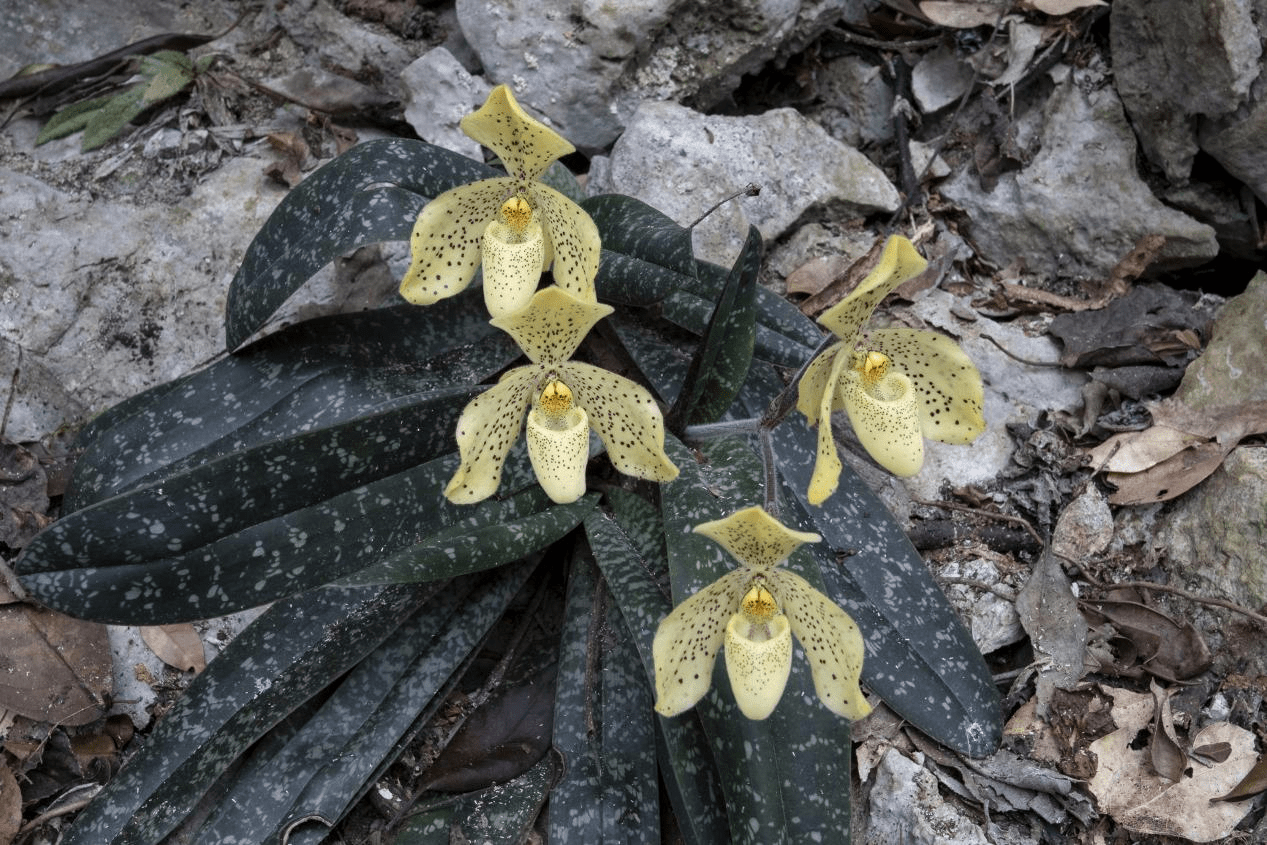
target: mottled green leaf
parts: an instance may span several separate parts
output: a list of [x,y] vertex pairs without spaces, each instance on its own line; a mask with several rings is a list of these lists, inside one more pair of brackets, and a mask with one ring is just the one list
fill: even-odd
[[[455,580],[429,600],[337,684],[314,712],[276,748],[253,752],[225,795],[217,800],[217,809],[200,828],[194,845],[262,842],[289,830],[293,842],[326,835],[398,754],[406,737],[442,703],[441,691],[502,614],[533,568],[522,564],[488,576]],[[281,793],[271,787],[276,784],[287,784]]]
[[244,630],[191,684],[182,698],[164,715],[125,768],[108,782],[63,838],[64,845],[155,845],[182,821],[221,774],[253,744],[303,702],[357,664],[428,598],[429,587],[405,586],[318,590],[281,601]]
[[386,409],[421,392],[485,380],[520,354],[507,335],[490,327],[479,292],[470,292],[425,309],[408,306],[319,318],[292,326],[200,370],[130,398],[97,416],[80,435],[76,445],[83,450],[63,510],[69,512],[216,457]]
[[[662,523],[658,511],[636,496],[619,490],[610,490],[609,497],[617,516],[616,520],[596,512],[585,520],[588,540],[638,652],[649,684],[654,684],[652,644],[658,622],[671,611]],[[673,719],[656,719],[656,744],[664,785],[683,837],[692,845],[724,845],[730,841],[723,794],[707,739],[694,710]]]
[[262,326],[293,291],[333,258],[358,246],[383,241],[408,239],[417,214],[427,200],[453,187],[498,175],[493,168],[422,141],[402,139],[379,139],[360,144],[317,170],[284,198],[251,243],[230,288],[226,308],[227,348],[237,348]]
[[675,403],[666,415],[666,428],[679,433],[688,425],[714,422],[727,410],[737,395],[751,365],[755,335],[757,276],[761,265],[762,241],[756,226],[750,226],[747,239],[725,283],[719,292],[705,331],[688,368],[683,385]]
[[450,842],[477,842],[483,845],[521,845],[530,831],[555,782],[562,772],[562,762],[556,754],[550,753],[526,773],[508,783],[495,785],[479,792],[466,795],[457,804],[451,817]]
[[[794,369],[798,368],[816,348],[822,333],[790,303],[766,288],[758,286],[756,294],[756,327],[754,354],[759,359]],[[699,261],[697,279],[667,297],[664,303],[663,317],[697,334],[703,334],[718,294],[727,278],[727,270]]]
[[424,541],[384,558],[373,565],[341,580],[344,585],[362,585],[432,580],[493,567],[526,556],[559,540],[579,524],[597,503],[598,494],[590,494],[573,503],[559,505],[552,503],[540,487],[534,486],[502,501],[489,500],[467,510],[468,515],[449,527],[432,534]]
[[611,194],[586,199],[580,204],[591,216],[600,232],[603,250],[599,272],[595,284],[601,300],[618,304],[644,306],[658,302],[693,279],[695,271],[690,232],[651,206],[627,196]]
[[[743,717],[734,702],[723,665],[714,671],[714,688],[696,706],[721,774],[732,838],[735,843],[823,842],[849,843],[850,814],[850,723],[830,712],[817,700],[802,649],[797,646],[787,688],[769,719],[757,722]],[[674,600],[677,604],[737,565],[717,544],[690,530],[701,522],[717,519],[762,501],[762,467],[746,438],[724,438],[702,445],[697,457],[676,440],[666,442],[666,449],[681,471],[678,479],[662,486],[662,504]],[[824,580],[813,558],[801,548],[784,564],[821,590]]]
[[[613,845],[617,843],[647,843],[657,845],[660,841],[657,774],[651,689],[629,632],[595,566],[581,557],[572,564],[561,642],[554,716],[554,745],[568,765],[551,795],[549,810],[549,841],[561,845]],[[590,624],[594,614],[603,614],[599,625]]]

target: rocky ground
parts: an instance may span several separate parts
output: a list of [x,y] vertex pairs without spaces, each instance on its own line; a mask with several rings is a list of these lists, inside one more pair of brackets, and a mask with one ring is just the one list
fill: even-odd
[[[762,191],[727,204],[695,230],[697,255],[728,265],[752,223],[768,241],[764,281],[813,316],[844,294],[852,268],[886,232],[907,234],[943,271],[925,290],[905,291],[888,310],[893,320],[952,333],[976,360],[987,384],[988,433],[970,448],[934,448],[923,472],[903,484],[861,467],[909,527],[1007,689],[1008,741],[994,759],[965,762],[880,714],[858,730],[857,841],[934,843],[1265,841],[1261,765],[1237,801],[1221,801],[1258,761],[1264,742],[1267,467],[1267,276],[1255,273],[1265,253],[1267,74],[1262,74],[1267,15],[1265,0],[1030,0],[1018,3],[863,0],[600,3],[463,0],[303,0],[265,3],[56,1],[0,11],[0,79],[34,63],[76,64],[161,33],[213,35],[161,43],[205,59],[182,91],[150,108],[100,148],[84,153],[80,133],[36,145],[48,117],[85,88],[0,99],[0,387],[7,383],[0,426],[0,549],[9,560],[56,512],[79,423],[114,403],[223,354],[224,294],[250,239],[288,189],[323,162],[359,140],[408,135],[478,156],[456,122],[500,82],[578,146],[568,163],[594,192],[630,193],[686,224],[752,182]],[[401,243],[362,249],[325,269],[291,300],[278,322],[390,302],[406,256]],[[22,776],[28,823],[50,797],[92,777],[115,751],[48,774],[39,754],[59,721],[15,694],[4,701],[5,777]],[[132,700],[126,729],[141,729],[180,677],[130,631],[114,631],[116,698]],[[6,654],[33,624],[9,603]],[[201,648],[186,643],[169,662],[196,664]],[[0,843],[16,816],[0,805]]]

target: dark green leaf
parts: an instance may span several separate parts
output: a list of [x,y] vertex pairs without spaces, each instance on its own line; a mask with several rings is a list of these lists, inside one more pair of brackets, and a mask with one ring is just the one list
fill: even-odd
[[383,241],[408,239],[418,212],[427,199],[456,186],[499,175],[493,168],[424,142],[401,139],[380,139],[361,144],[319,169],[285,197],[253,240],[230,287],[226,311],[226,343],[231,350],[249,339],[302,283],[333,258],[357,246]]
[[[738,712],[723,666],[714,672],[714,688],[697,706],[721,775],[733,841],[761,843],[810,841],[848,843],[850,815],[850,723],[827,710],[817,699],[802,652],[798,647],[789,683],[773,715],[765,721],[751,721]],[[762,467],[746,438],[725,438],[703,445],[698,459],[675,439],[666,441],[666,450],[682,472],[676,480],[662,486],[663,511],[675,605],[737,565],[716,543],[690,530],[699,523],[719,518],[762,501]],[[821,590],[824,579],[813,559],[802,547],[784,564]]]
[[556,542],[578,525],[597,503],[598,494],[590,494],[573,503],[558,505],[551,502],[539,486],[533,486],[505,500],[491,500],[468,510],[469,515],[426,539],[342,580],[344,585],[363,585],[434,580],[500,565],[530,554]]
[[[194,373],[128,400],[99,416],[82,435],[78,444],[87,451],[78,463],[65,510],[73,511],[135,487],[190,470],[214,458],[296,436],[322,426],[332,433],[338,425],[419,401],[418,395],[448,386],[483,381],[520,354],[511,339],[489,326],[481,303],[470,297],[457,297],[435,307],[443,326],[428,319],[424,310],[409,306],[324,318],[297,325]],[[405,466],[426,436],[392,459],[397,467]],[[439,429],[429,424],[421,428],[426,435],[437,435]]]
[[690,364],[681,390],[675,403],[666,416],[666,428],[679,433],[688,425],[714,422],[727,410],[736,397],[751,366],[756,324],[755,298],[762,251],[761,236],[755,226],[751,226],[745,244],[717,298],[702,339]]
[[192,683],[181,700],[159,722],[126,768],[112,779],[81,814],[63,840],[64,845],[154,845],[184,819],[219,776],[241,754],[295,708],[359,662],[426,600],[430,589],[418,585],[368,588],[316,590],[278,603],[245,630]]
[[[561,645],[554,719],[554,745],[567,763],[565,773],[550,796],[550,843],[600,845],[641,842],[658,845],[660,837],[655,739],[651,690],[629,632],[593,564],[580,557],[572,565]],[[590,623],[594,614],[605,614],[598,625]]]
[[[487,577],[457,579],[429,600],[338,683],[298,730],[291,731],[279,748],[253,752],[245,767],[234,774],[231,789],[217,801],[217,810],[201,828],[194,843],[205,845],[227,842],[254,843],[290,830],[293,843],[328,832],[399,753],[402,742],[428,714],[439,708],[441,692],[502,613],[533,568],[523,564]],[[282,794],[271,787],[276,784],[287,784]]]
[[[758,285],[756,296],[757,324],[753,354],[759,359],[796,370],[816,350],[823,333],[785,299]],[[698,262],[698,277],[666,298],[663,311],[665,318],[697,334],[703,334],[717,296],[728,277],[727,270],[705,262]]]
[[[672,607],[669,597],[663,528],[658,511],[637,497],[619,490],[611,490],[608,495],[618,518],[614,520],[596,512],[585,520],[588,541],[639,653],[649,684],[654,682],[652,643],[657,625]],[[657,746],[665,788],[685,840],[692,845],[724,845],[730,841],[723,795],[709,745],[694,710],[673,719],[656,719]]]
[[645,326],[645,321],[623,318],[619,313],[612,315],[613,327],[621,342],[643,374],[645,381],[663,402],[671,406],[677,401],[691,358],[688,343],[687,348],[670,343],[655,335]]
[[595,222],[602,239],[603,254],[596,285],[601,300],[620,304],[645,306],[657,302],[692,279],[695,273],[690,232],[647,204],[624,195],[603,195],[584,200],[581,204]]
[[556,754],[549,754],[528,772],[511,782],[462,796],[448,805],[416,815],[395,839],[396,845],[448,845],[455,842],[470,842],[485,845],[519,845],[526,840],[552,786],[562,772],[563,763]]

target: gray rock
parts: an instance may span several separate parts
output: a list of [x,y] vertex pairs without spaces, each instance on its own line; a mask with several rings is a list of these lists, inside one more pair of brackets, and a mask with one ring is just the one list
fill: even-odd
[[836,139],[855,147],[870,143],[884,143],[893,138],[893,120],[891,114],[894,99],[892,88],[885,79],[880,67],[857,56],[845,55],[828,61],[816,77],[821,105],[806,110],[806,114],[822,126]]
[[1110,40],[1116,88],[1135,127],[1145,154],[1163,169],[1172,182],[1186,182],[1197,147],[1196,130],[1200,116],[1217,117],[1230,113],[1242,104],[1259,72],[1260,36],[1251,16],[1252,0],[1212,0],[1206,3],[1193,3],[1188,0],[1115,0],[1111,7]]
[[987,845],[990,841],[982,828],[967,818],[965,814],[942,797],[936,776],[917,762],[905,756],[896,748],[890,748],[884,755],[875,771],[875,780],[869,799],[870,814],[864,841],[867,845],[892,845],[899,842],[914,845]]
[[610,93],[623,68],[623,61],[605,59],[583,39],[574,21],[581,15],[578,0],[546,7],[534,0],[457,0],[456,8],[462,32],[482,63],[486,78],[492,83],[509,85],[521,102],[535,106],[552,126],[582,151],[604,149],[619,133],[624,123],[618,116]]
[[1160,520],[1159,544],[1169,555],[1168,569],[1181,585],[1252,608],[1260,608],[1267,600],[1267,557],[1262,553],[1267,544],[1267,446],[1241,446],[1233,450],[1210,478],[1177,500],[1174,510]]
[[470,74],[446,48],[438,47],[424,54],[405,69],[400,80],[407,91],[405,118],[423,140],[478,160],[482,157],[480,145],[461,131],[459,124],[462,118],[482,105],[491,88],[485,81]]
[[35,439],[156,384],[173,379],[223,351],[223,297],[249,242],[284,193],[267,182],[260,158],[231,159],[176,205],[136,205],[125,200],[89,200],[87,193],[73,195],[16,171],[0,169],[0,301],[0,353],[7,363],[22,351],[22,377],[17,386],[7,434],[15,440]]
[[1202,121],[1198,137],[1199,146],[1213,157],[1233,176],[1245,183],[1263,203],[1267,203],[1267,146],[1262,141],[1267,135],[1267,77],[1260,77],[1253,86],[1250,102],[1237,111],[1216,119]]
[[730,202],[694,230],[696,251],[700,258],[722,264],[732,263],[752,223],[768,241],[783,235],[810,207],[833,204],[853,214],[896,209],[900,196],[884,174],[862,154],[830,137],[824,130],[792,109],[778,109],[752,117],[708,116],[669,102],[646,103],[641,107],[614,148],[603,181],[591,179],[593,192],[613,191],[628,194],[653,205],[683,225],[688,225],[716,203],[752,182],[762,187],[761,195]]
[[356,71],[364,67],[372,68],[381,73],[384,79],[395,80],[415,56],[401,41],[378,32],[362,20],[344,15],[327,0],[288,0],[288,2],[268,4],[287,36],[319,59],[320,63]]
[[1226,302],[1220,310],[1213,327],[1211,339],[1201,356],[1187,367],[1175,396],[1189,407],[1200,409],[1254,401],[1267,401],[1267,330],[1263,318],[1267,311],[1267,272],[1260,271],[1242,294]]
[[912,70],[911,79],[912,93],[921,110],[926,114],[934,113],[958,101],[973,83],[974,75],[973,69],[959,58],[951,47],[944,45],[925,54]]
[[1041,149],[1022,171],[1002,174],[992,192],[983,191],[975,174],[963,169],[941,186],[941,194],[964,209],[969,217],[969,234],[983,255],[1001,267],[1020,257],[1029,271],[1048,276],[1104,278],[1144,234],[1160,234],[1168,238],[1155,269],[1171,269],[1203,263],[1219,252],[1214,229],[1158,202],[1138,174],[1135,165],[1136,143],[1116,94],[1108,86],[1088,91],[1078,84],[1077,73],[1069,73],[1057,87],[1044,107]]
[[517,95],[535,104],[557,129],[583,152],[596,153],[611,144],[644,99],[690,101],[706,109],[718,104],[736,88],[744,74],[756,72],[769,62],[798,53],[828,26],[846,16],[859,20],[866,10],[862,0],[746,0],[725,4],[707,4],[682,0],[642,0],[632,3],[608,3],[597,0],[572,0],[546,8],[533,0],[457,0],[458,18],[467,40],[479,57],[491,82],[510,84]]

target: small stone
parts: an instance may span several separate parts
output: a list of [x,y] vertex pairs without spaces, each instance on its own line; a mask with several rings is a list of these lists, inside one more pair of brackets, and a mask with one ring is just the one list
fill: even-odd
[[407,92],[406,119],[422,139],[429,142],[477,160],[482,158],[480,145],[460,130],[461,118],[481,107],[492,88],[487,82],[470,74],[446,48],[437,47],[422,55],[402,72],[401,80]]
[[1052,551],[1058,556],[1077,562],[1083,561],[1098,555],[1106,549],[1113,538],[1114,525],[1111,510],[1105,497],[1094,487],[1089,488],[1067,505],[1058,518],[1052,539]]

